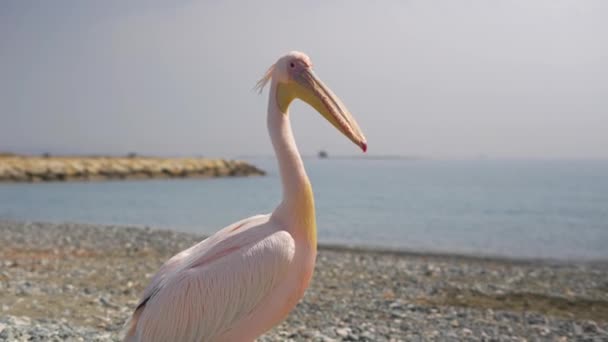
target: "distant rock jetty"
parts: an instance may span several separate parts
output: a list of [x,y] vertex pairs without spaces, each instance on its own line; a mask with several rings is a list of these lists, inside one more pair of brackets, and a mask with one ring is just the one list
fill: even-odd
[[265,172],[246,162],[233,160],[198,158],[162,158],[133,156],[129,157],[42,157],[7,155],[0,155],[0,182],[36,182],[59,181],[87,181],[133,179],[184,178],[219,177],[264,175]]

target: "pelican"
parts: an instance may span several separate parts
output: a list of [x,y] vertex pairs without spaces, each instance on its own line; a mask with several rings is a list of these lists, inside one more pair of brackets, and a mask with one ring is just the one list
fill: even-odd
[[177,254],[164,263],[151,280],[126,326],[125,341],[230,341],[252,341],[285,319],[303,295],[311,279],[316,261],[317,243],[315,208],[312,189],[294,139],[289,118],[289,106],[294,99],[300,99],[309,104],[342,133],[365,152],[367,148],[366,140],[355,120],[340,100],[314,75],[309,57],[300,52],[291,52],[279,58],[268,70],[256,86],[260,92],[270,82],[267,118],[267,127],[277,159],[282,185],[282,201],[271,214],[253,216],[229,225],[197,244]]

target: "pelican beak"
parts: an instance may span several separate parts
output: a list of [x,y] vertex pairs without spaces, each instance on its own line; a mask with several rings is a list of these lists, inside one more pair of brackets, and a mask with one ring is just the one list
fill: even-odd
[[337,96],[319,79],[316,76],[310,68],[304,68],[300,71],[292,76],[292,82],[285,86],[279,87],[277,96],[279,104],[287,102],[287,106],[292,98],[298,98],[309,104],[314,108],[327,120],[342,133],[366,153],[367,145],[366,139],[363,134],[356,121]]

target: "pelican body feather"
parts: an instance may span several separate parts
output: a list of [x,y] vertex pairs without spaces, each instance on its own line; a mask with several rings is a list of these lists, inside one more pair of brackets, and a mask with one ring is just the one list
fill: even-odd
[[303,296],[312,276],[316,259],[317,241],[314,198],[312,188],[296,145],[290,125],[288,107],[294,99],[299,98],[311,105],[341,132],[363,149],[367,148],[366,141],[353,118],[333,93],[312,74],[310,59],[302,53],[292,52],[280,58],[257,84],[260,90],[270,81],[267,121],[268,130],[277,158],[283,189],[282,201],[271,214],[254,216],[227,226],[199,243],[175,255],[162,265],[145,290],[133,314],[126,325],[125,341],[151,342],[170,341],[196,342],[207,341],[252,341],[283,320]]

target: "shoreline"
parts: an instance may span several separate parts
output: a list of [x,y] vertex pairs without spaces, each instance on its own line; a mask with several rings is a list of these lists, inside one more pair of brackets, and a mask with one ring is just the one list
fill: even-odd
[[[382,341],[490,339],[519,341],[523,339],[543,341],[593,339],[608,339],[608,265],[591,263],[578,264],[519,261],[367,249],[322,244],[319,249],[313,280],[303,299],[285,321],[257,341]],[[150,278],[169,257],[201,240],[203,236],[142,226],[125,226],[66,223],[0,221],[0,340],[50,339],[55,336],[92,341],[118,341],[118,333]]]
[[372,254],[385,255],[394,255],[400,257],[409,257],[435,259],[439,260],[446,259],[457,260],[465,262],[488,262],[504,264],[521,265],[537,265],[560,266],[593,265],[608,268],[608,259],[570,259],[548,258],[515,257],[500,255],[434,251],[416,250],[393,248],[378,246],[369,246],[345,244],[319,243],[319,249],[338,252],[348,252]]
[[[425,258],[440,260],[444,259],[459,260],[465,262],[488,262],[518,265],[539,265],[562,266],[591,265],[608,268],[608,259],[573,259],[522,257],[518,257],[496,254],[491,254],[441,251],[419,250],[396,247],[389,247],[378,245],[364,245],[348,243],[330,242],[318,242],[318,249],[327,251],[384,255],[389,256]],[[152,233],[156,232],[182,234],[201,241],[210,235],[201,234],[173,229],[169,226],[156,226],[144,224],[108,223],[95,223],[65,220],[40,220],[6,219],[0,218],[0,224],[22,224],[57,225],[64,224],[103,229],[105,227],[121,227],[127,229],[140,229]]]

